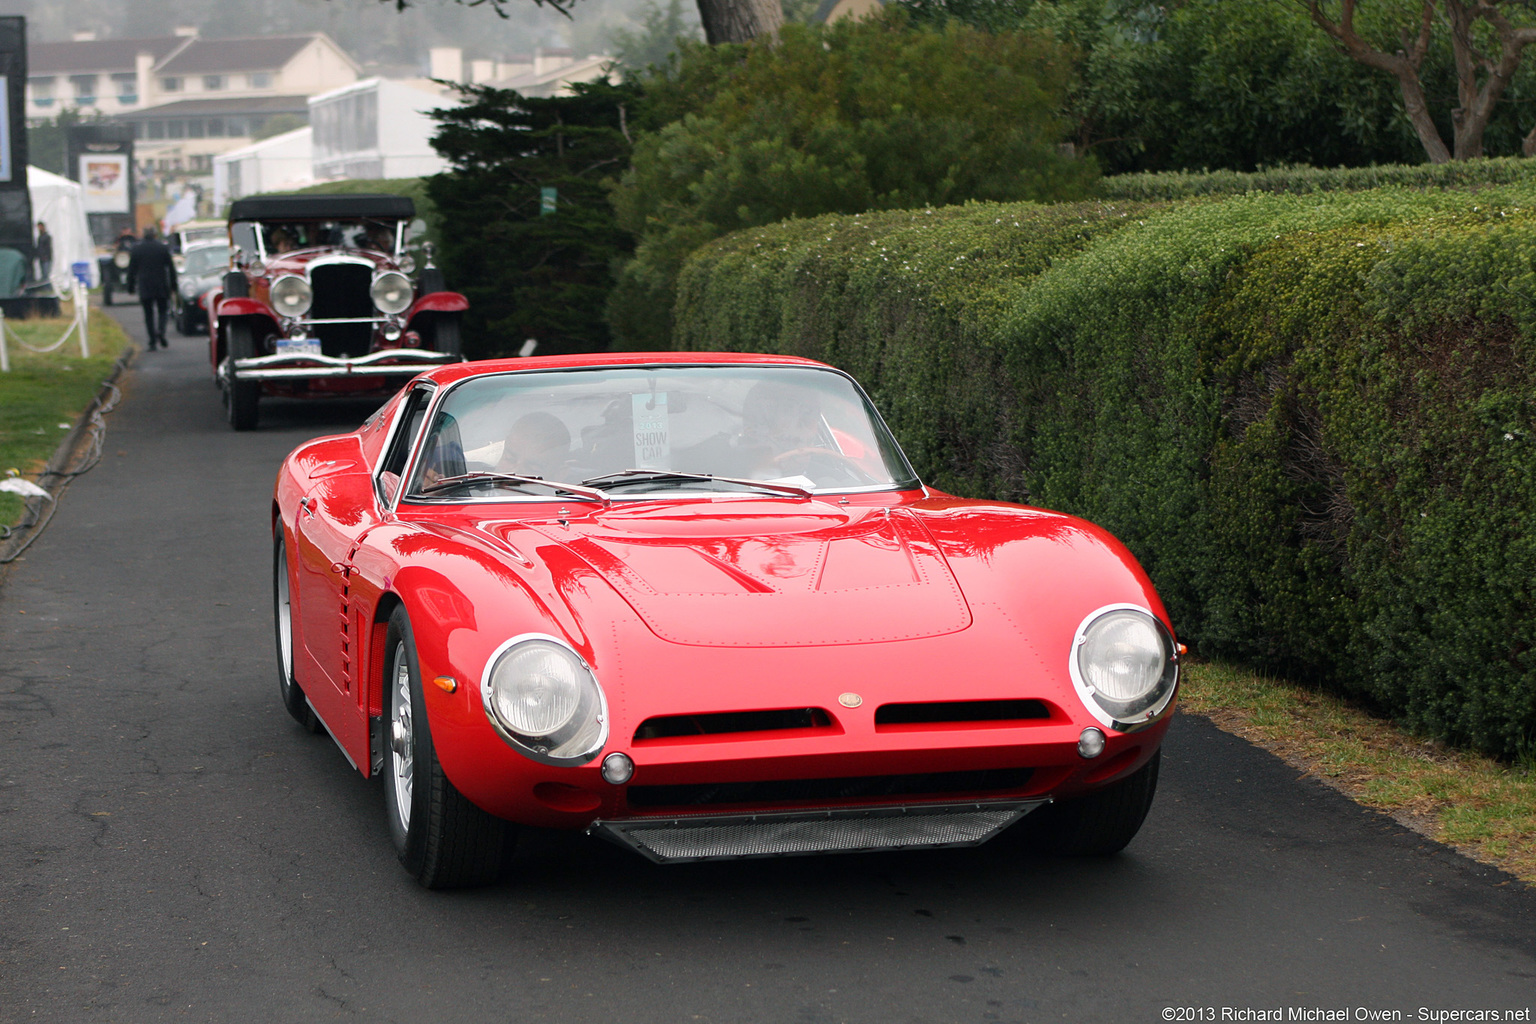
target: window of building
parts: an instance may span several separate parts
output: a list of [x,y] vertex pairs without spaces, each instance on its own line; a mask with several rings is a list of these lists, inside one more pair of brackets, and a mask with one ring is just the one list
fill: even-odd
[[211,156],[204,154],[195,154],[189,157],[189,168],[194,172],[205,173],[211,170]]
[[139,122],[131,122],[132,136],[135,140],[141,140],[144,136],[144,125]]
[[253,72],[248,77],[250,88],[261,89],[272,87],[272,77],[270,73],[266,72]]
[[49,76],[47,77],[33,77],[28,80],[28,86],[32,94],[32,100],[35,105],[44,107],[53,105],[55,97],[55,77]]
[[152,140],[159,140],[165,138],[165,122],[156,120],[145,122],[145,137]]
[[246,121],[241,118],[225,118],[224,123],[226,135],[230,137],[242,137],[249,134]]
[[182,90],[183,84],[182,78],[174,76],[169,77],[163,77],[161,80],[161,87],[163,91],[170,92],[177,92]]
[[223,90],[226,86],[226,79],[224,75],[215,74],[203,75],[203,88],[210,91],[217,90]]
[[112,78],[117,101],[121,105],[132,105],[138,103],[138,95],[137,76],[130,74],[114,74]]
[[224,137],[226,132],[225,129],[225,122],[223,118],[215,117],[207,119],[207,137]]
[[77,103],[83,105],[95,104],[97,97],[97,75],[92,74],[88,75],[75,75],[70,77],[75,97]]
[[206,133],[206,125],[204,120],[199,118],[187,119],[187,138],[204,138]]
[[171,120],[167,122],[167,138],[172,139],[181,139],[186,137],[186,122],[183,120]]

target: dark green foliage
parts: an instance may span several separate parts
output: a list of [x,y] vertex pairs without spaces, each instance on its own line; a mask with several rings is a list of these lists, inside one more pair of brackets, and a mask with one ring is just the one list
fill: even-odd
[[1062,134],[1057,112],[1071,68],[1067,54],[1047,38],[1018,32],[989,35],[953,22],[941,30],[913,31],[901,10],[882,17],[843,21],[825,29],[787,24],[772,46],[687,46],[665,72],[646,82],[646,133],[637,139],[632,165],[613,194],[620,223],[639,237],[635,260],[626,267],[609,309],[617,340],[627,348],[667,347],[675,276],[684,259],[702,243],[729,231],[789,218],[950,203],[971,199],[1063,199],[1083,196],[1096,172],[1090,164],[1063,156],[1055,144]]
[[[441,125],[433,144],[452,165],[452,171],[428,179],[427,190],[440,219],[438,259],[450,288],[462,291],[471,302],[464,333],[465,353],[476,358],[515,354],[528,338],[537,339],[539,354],[605,350],[610,342],[603,307],[613,283],[612,264],[629,250],[629,238],[616,226],[604,183],[626,164],[631,146],[625,132],[639,92],[634,86],[604,82],[575,86],[573,96],[544,99],[485,87],[466,87],[468,103],[436,112]],[[555,187],[559,202],[553,215],[540,215],[541,188]]]
[[1035,5],[1034,0],[894,0],[895,4],[905,8],[915,24],[942,27],[951,19],[988,32],[1006,31],[1020,28]]
[[677,313],[681,345],[788,352],[822,357],[866,378],[924,477],[943,487],[1063,508],[1102,523],[1126,541],[1153,576],[1182,636],[1199,649],[1355,693],[1422,730],[1509,757],[1536,743],[1536,379],[1536,181],[1461,191],[1389,188],[1357,193],[1240,196],[1160,205],[991,205],[795,222],[730,236],[702,249],[681,275]]

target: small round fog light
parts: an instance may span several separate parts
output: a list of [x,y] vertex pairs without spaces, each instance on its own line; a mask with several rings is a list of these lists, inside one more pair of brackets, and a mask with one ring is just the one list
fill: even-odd
[[1083,730],[1078,741],[1077,750],[1081,757],[1088,759],[1093,759],[1100,755],[1105,747],[1105,736],[1098,728],[1090,727]]
[[632,776],[634,771],[634,763],[626,754],[616,752],[609,755],[602,761],[601,772],[602,778],[610,784],[619,785],[626,783]]
[[402,334],[401,328],[395,324],[388,324],[383,328],[382,333],[385,339],[392,342],[398,340]]

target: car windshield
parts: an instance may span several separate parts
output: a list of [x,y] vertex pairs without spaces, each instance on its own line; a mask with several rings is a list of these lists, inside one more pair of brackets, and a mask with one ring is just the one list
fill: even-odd
[[499,374],[466,380],[447,393],[422,440],[408,495],[440,500],[551,498],[551,489],[508,478],[529,477],[596,488],[613,498],[684,491],[753,492],[771,494],[892,489],[917,486],[915,475],[864,394],[841,373],[811,367],[713,365],[586,369]]
[[226,245],[193,248],[184,254],[185,266],[183,273],[190,276],[203,276],[228,268],[231,249]]
[[259,225],[265,250],[270,257],[299,249],[317,247],[333,247],[367,249],[394,254],[397,221],[367,218],[344,220],[334,220],[266,222]]

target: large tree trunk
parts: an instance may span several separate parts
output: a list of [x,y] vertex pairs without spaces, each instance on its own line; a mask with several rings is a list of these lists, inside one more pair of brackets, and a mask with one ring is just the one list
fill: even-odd
[[781,0],[696,0],[707,40],[710,45],[747,42],[756,37],[776,32],[783,24]]

